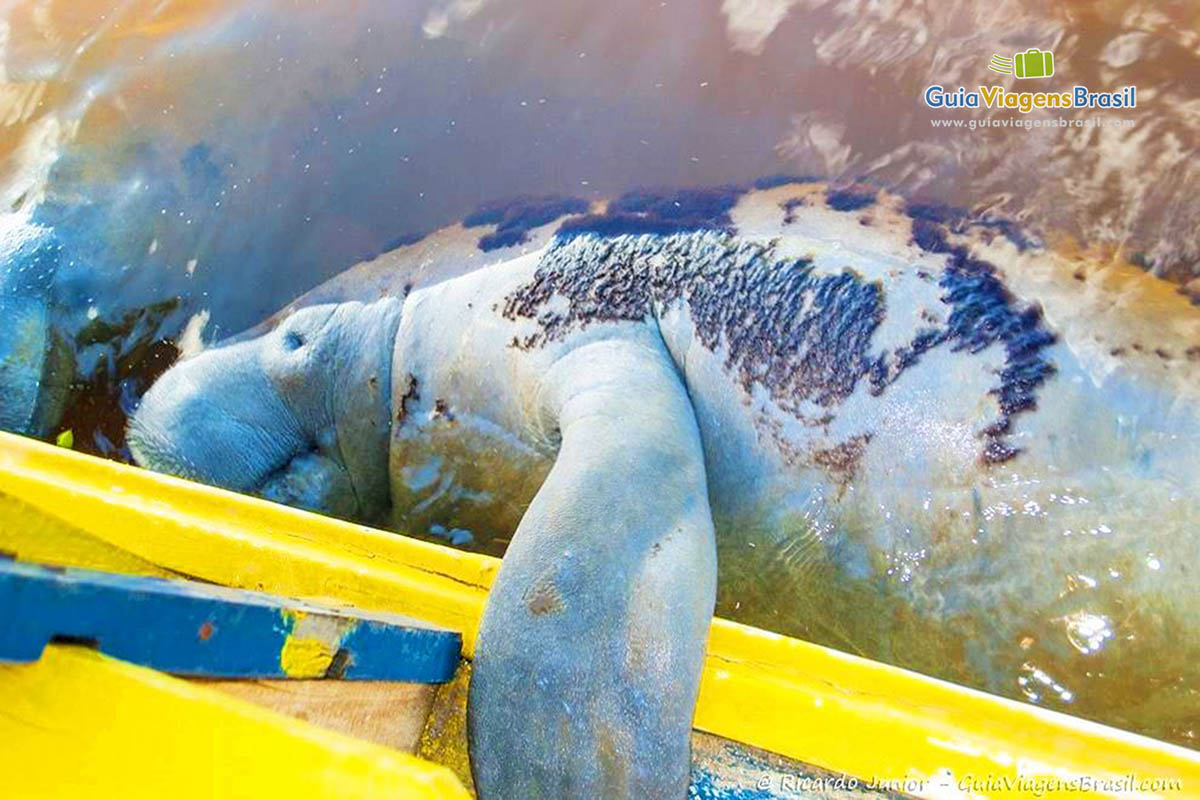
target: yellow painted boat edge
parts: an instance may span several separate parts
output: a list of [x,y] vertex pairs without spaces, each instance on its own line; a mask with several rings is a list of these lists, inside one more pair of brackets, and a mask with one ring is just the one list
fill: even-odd
[[128,800],[212,800],[216,798],[308,798],[332,800],[371,800],[382,797],[467,800],[470,796],[448,769],[391,749],[321,728],[209,689],[76,646],[51,645],[38,663],[0,665],[0,693],[5,711],[0,716],[0,768],[4,775],[4,796],[34,800],[46,798],[119,797]]
[[[918,781],[920,788],[906,793],[932,797],[1038,797],[1057,786],[1084,797],[1200,797],[1200,753],[979,692],[800,641],[716,619],[713,625],[695,725],[701,730],[865,780]],[[188,575],[224,584],[411,615],[463,632],[467,655],[498,560],[434,545],[74,453],[0,433],[0,547],[22,558],[98,568],[142,563],[162,573]],[[85,563],[76,563],[63,537],[92,541]],[[1139,789],[1140,781],[1163,781],[1166,789]],[[30,523],[23,529],[13,510]]]

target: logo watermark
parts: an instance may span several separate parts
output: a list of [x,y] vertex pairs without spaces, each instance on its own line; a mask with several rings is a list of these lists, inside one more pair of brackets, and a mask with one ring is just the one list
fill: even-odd
[[1018,53],[1011,57],[1002,56],[993,54],[989,66],[990,70],[1003,74],[1009,74],[1021,79],[1051,77],[1054,73],[1054,58],[1052,52],[1032,48],[1023,53]]
[[945,771],[932,778],[881,778],[860,779],[848,776],[826,776],[772,773],[760,775],[753,787],[761,791],[788,793],[822,793],[871,791],[913,795],[954,793],[964,793],[968,795],[1018,792],[1035,798],[1064,794],[1110,794],[1183,792],[1183,779],[1168,777],[1148,777],[1133,775],[1093,776],[1079,775],[1067,777],[1001,774],[969,774],[956,778]]
[[[969,109],[1010,110],[1025,114],[1047,109],[1061,110],[1078,109],[1132,109],[1137,107],[1137,87],[1132,85],[1112,91],[1096,91],[1087,86],[1075,85],[1068,90],[1048,91],[1011,91],[1001,86],[983,84],[972,90],[964,86],[949,88],[941,84],[927,86],[923,94],[924,103],[928,108],[954,110]],[[1031,48],[1010,57],[993,54],[988,64],[988,70],[1022,79],[1046,79],[1055,75],[1055,58],[1051,51]],[[1043,127],[1060,127],[1052,124]]]
[[1012,117],[1002,118],[936,118],[929,120],[933,128],[959,128],[971,131],[1029,131],[1037,129],[1123,128],[1130,129],[1136,127],[1136,120],[1092,116],[1067,118],[1061,117],[1044,118]]
[[924,96],[925,104],[931,108],[959,109],[967,108],[1007,109],[1026,114],[1036,109],[1058,109],[1137,108],[1137,86],[1130,86],[1111,92],[1095,92],[1084,86],[1076,86],[1069,92],[1012,92],[998,86],[980,86],[976,92],[960,86],[953,91],[936,84],[927,87]]

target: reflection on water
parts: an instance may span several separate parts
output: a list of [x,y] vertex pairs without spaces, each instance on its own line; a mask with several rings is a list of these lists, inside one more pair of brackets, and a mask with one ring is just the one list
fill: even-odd
[[[634,186],[740,183],[775,173],[867,178],[921,197],[1012,217],[1049,242],[1072,237],[1099,254],[1129,257],[1183,285],[1200,275],[1200,184],[1195,153],[1200,122],[1200,8],[1191,2],[980,0],[725,0],[706,4],[633,0],[578,4],[533,0],[445,0],[401,3],[367,0],[9,0],[0,13],[0,206],[10,218],[5,231],[38,224],[47,232],[52,301],[73,343],[80,377],[64,426],[87,430],[85,448],[120,457],[123,413],[180,348],[240,330],[352,264],[463,216],[485,201],[525,193],[607,198]],[[1054,88],[1139,86],[1139,108],[1124,113],[1134,128],[936,130],[920,98],[925,85],[1017,84],[987,70],[988,57],[1034,46],[1055,51]],[[1079,670],[1070,654],[1102,656],[1107,641],[1136,623],[1076,608],[1028,635],[1030,642],[1063,631],[1071,648],[1054,663],[1023,663],[1013,694],[1068,709],[1075,698],[1062,671]],[[897,554],[888,574],[901,581],[931,555],[922,550]],[[1161,730],[1145,720],[1114,720],[1190,743],[1196,734],[1183,723]],[[920,653],[896,653],[896,660],[942,674],[960,674]],[[1140,688],[1100,675],[1115,697]],[[20,281],[0,271],[0,295]],[[807,632],[836,644],[837,632]],[[803,547],[779,558],[807,558]]]
[[[0,146],[9,154],[0,186],[0,207],[31,210],[68,240],[79,272],[63,278],[79,303],[92,299],[103,313],[179,293],[191,309],[212,308],[212,330],[240,330],[322,279],[404,238],[462,217],[482,201],[517,194],[563,193],[606,198],[635,184],[715,184],[780,172],[869,177],[920,194],[1015,216],[1043,234],[1062,230],[1095,245],[1121,245],[1164,271],[1190,275],[1200,251],[1196,193],[1176,191],[1197,181],[1193,158],[1200,113],[1196,89],[1199,12],[1192,3],[952,1],[931,7],[902,0],[726,0],[703,5],[632,0],[580,5],[531,0],[442,0],[436,3],[222,0],[15,0],[4,13]],[[934,129],[920,97],[926,84],[1017,83],[987,71],[987,58],[1029,44],[1055,49],[1060,87],[1139,85],[1136,129],[965,133]]]

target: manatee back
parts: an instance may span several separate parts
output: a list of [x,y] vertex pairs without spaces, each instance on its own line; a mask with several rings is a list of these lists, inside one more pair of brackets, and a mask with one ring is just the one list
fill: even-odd
[[508,261],[525,253],[545,248],[564,221],[589,210],[590,205],[584,200],[552,196],[541,198],[521,198],[485,205],[462,221],[402,243],[372,259],[361,262],[305,293],[261,323],[232,339],[238,341],[255,337],[271,329],[297,309],[317,305],[355,301],[368,303],[383,297],[404,298],[414,290],[427,287]]
[[[1191,533],[1200,523],[1198,377],[1200,314],[1174,287],[1125,263],[1043,245],[1007,223],[914,204],[871,188],[834,189],[819,183],[795,183],[739,194],[730,206],[710,205],[691,215],[617,209],[569,223],[529,281],[508,295],[498,311],[524,327],[515,347],[533,350],[567,340],[592,326],[643,320],[658,326],[685,380],[704,438],[711,501],[720,536],[721,614],[985,688],[1179,739],[1195,707],[1174,681],[1191,679],[1200,651],[1200,609],[1186,575],[1200,547]],[[1165,665],[1155,654],[1168,650],[1179,655]]]

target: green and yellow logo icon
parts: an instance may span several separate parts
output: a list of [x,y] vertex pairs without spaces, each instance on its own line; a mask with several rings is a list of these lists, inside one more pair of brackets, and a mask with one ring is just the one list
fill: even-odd
[[988,66],[993,71],[1004,74],[1011,74],[1020,79],[1051,77],[1054,73],[1054,60],[1052,52],[1032,48],[1023,53],[1018,53],[1011,57],[993,55]]

